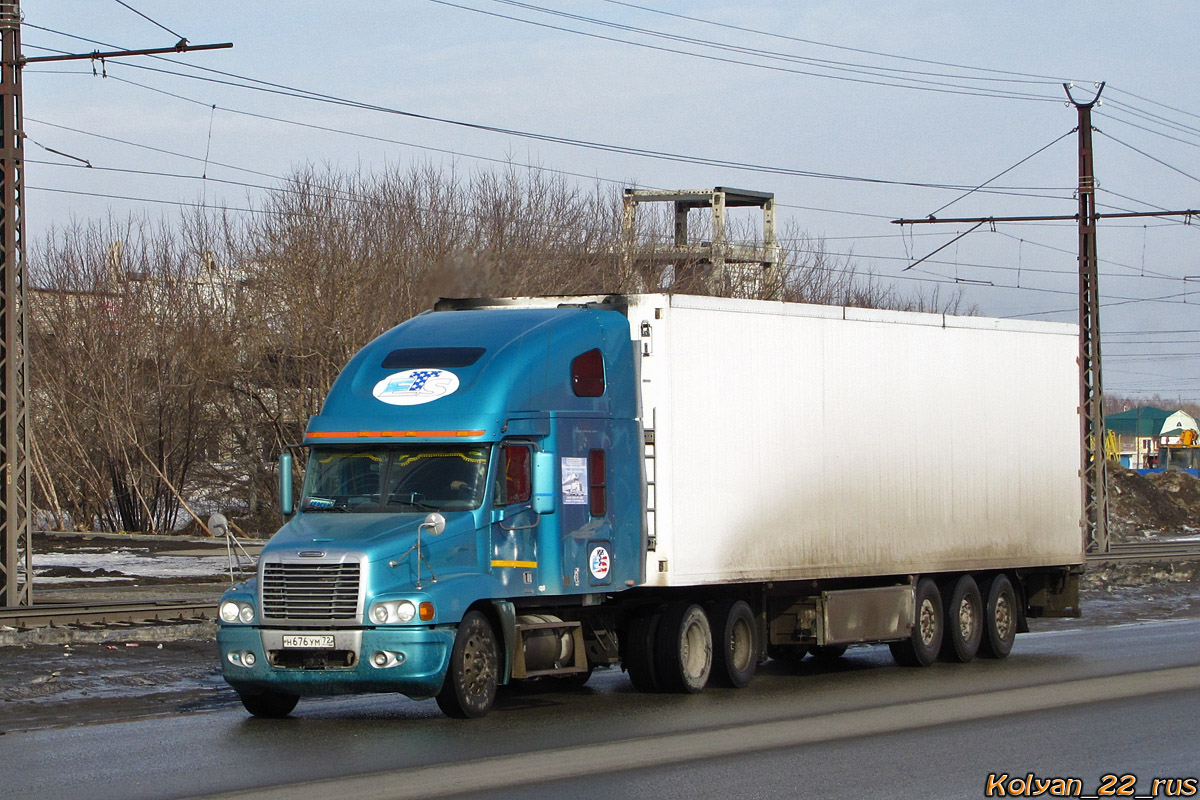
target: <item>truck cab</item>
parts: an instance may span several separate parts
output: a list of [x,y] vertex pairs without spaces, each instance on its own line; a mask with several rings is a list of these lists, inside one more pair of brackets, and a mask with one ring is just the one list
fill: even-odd
[[[550,638],[554,647],[575,649],[577,625],[545,613],[523,628],[517,618],[542,605],[583,604],[641,582],[644,556],[640,463],[642,434],[637,418],[634,353],[627,319],[616,309],[584,305],[423,313],[367,344],[348,364],[305,433],[307,461],[302,491],[288,521],[264,547],[255,577],[229,590],[222,599],[219,639],[224,675],[253,713],[272,716],[289,713],[299,696],[371,691],[433,697],[453,716],[473,716],[490,705],[494,684],[533,671],[585,671],[583,655],[530,664],[517,636]],[[447,669],[455,648],[476,648],[478,669],[496,672],[482,685]],[[280,475],[290,485],[290,468]]]

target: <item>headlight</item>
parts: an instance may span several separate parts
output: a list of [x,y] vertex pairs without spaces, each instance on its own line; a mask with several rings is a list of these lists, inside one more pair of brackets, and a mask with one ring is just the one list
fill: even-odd
[[222,602],[219,607],[219,616],[222,621],[230,624],[238,622],[245,623],[250,623],[254,621],[255,615],[254,607],[248,603],[230,600]]
[[219,615],[222,621],[229,623],[237,622],[239,616],[240,610],[239,606],[236,602],[230,601],[226,601],[221,603],[219,610]]
[[406,600],[396,600],[377,603],[371,607],[369,614],[371,621],[377,624],[402,623],[407,623],[413,620],[417,613],[417,608],[413,602]]

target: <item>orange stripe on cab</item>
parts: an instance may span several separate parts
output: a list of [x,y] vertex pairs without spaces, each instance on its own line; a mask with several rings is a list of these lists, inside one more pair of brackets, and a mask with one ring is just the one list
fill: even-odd
[[460,430],[456,431],[344,431],[340,432],[332,431],[306,432],[305,439],[361,438],[402,438],[425,437],[476,437],[484,435],[486,431],[482,430]]

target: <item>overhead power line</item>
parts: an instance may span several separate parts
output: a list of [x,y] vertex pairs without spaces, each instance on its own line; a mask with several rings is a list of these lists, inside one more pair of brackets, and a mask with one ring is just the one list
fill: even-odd
[[[447,0],[427,0],[432,3],[469,12],[580,36],[710,61],[848,82],[951,94],[1045,102],[1058,102],[1053,97],[1009,90],[988,90],[978,87],[892,75],[882,76],[868,69],[825,66],[826,69],[875,75],[877,79],[859,78],[747,61],[652,44],[569,28],[469,6]],[[525,4],[521,6],[560,16],[567,16],[609,27],[626,27],[609,22]],[[641,34],[681,41],[685,38],[645,29],[635,29]],[[728,50],[746,50],[735,46],[708,42],[707,46]],[[512,5],[512,0],[494,0]]]

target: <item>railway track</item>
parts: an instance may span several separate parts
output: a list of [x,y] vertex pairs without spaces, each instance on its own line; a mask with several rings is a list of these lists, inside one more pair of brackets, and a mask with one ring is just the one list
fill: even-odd
[[0,610],[0,625],[20,630],[47,627],[104,627],[125,624],[150,624],[155,623],[174,624],[215,619],[217,605],[212,601],[166,601],[144,602],[135,601],[73,604],[47,604],[18,607],[5,607]]
[[[96,602],[72,604],[52,603],[29,606],[0,608],[0,626],[21,630],[48,627],[98,628],[131,624],[175,624],[215,619],[216,601],[195,601],[160,600],[156,601]],[[1161,541],[1126,543],[1112,543],[1109,553],[1089,554],[1086,561],[1090,564],[1178,561],[1200,561],[1200,541],[1177,542]]]

